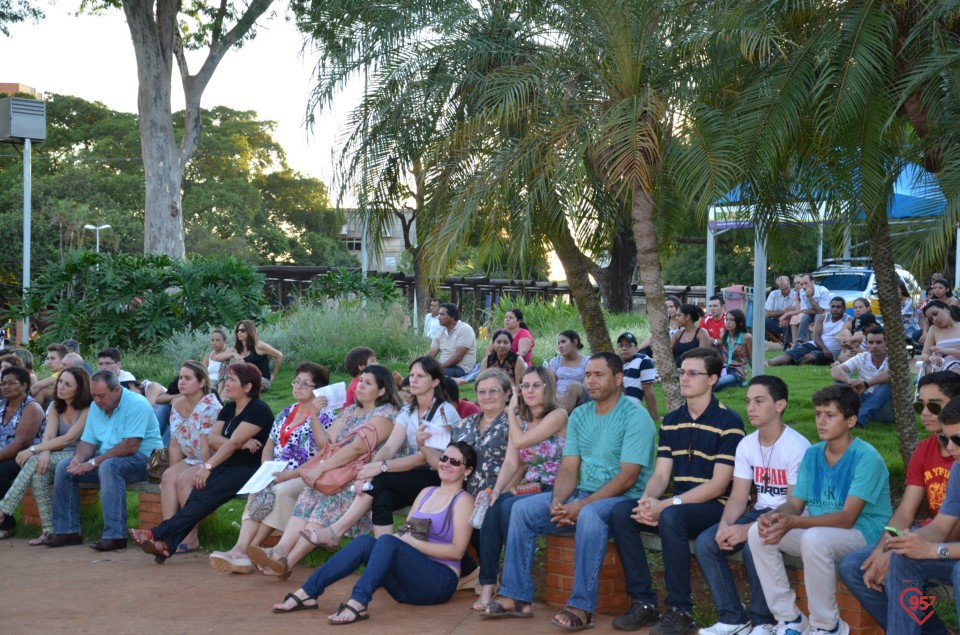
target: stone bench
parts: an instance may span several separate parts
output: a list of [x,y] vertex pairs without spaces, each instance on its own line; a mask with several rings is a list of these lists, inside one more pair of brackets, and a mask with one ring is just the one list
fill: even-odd
[[[545,600],[552,604],[565,605],[572,589],[574,560],[574,535],[547,535],[545,590]],[[609,540],[599,576],[597,612],[609,615],[620,615],[630,606],[630,599],[626,594],[623,567],[613,542]],[[884,631],[838,579],[837,600],[841,617],[850,627],[850,632],[860,635],[882,635]],[[806,592],[803,582],[803,565],[801,559],[795,556],[783,555],[791,583],[797,594],[797,604],[804,613],[809,613]],[[742,551],[730,556],[731,567],[739,589],[748,589],[745,571],[742,562]],[[692,581],[700,580],[699,591],[694,583],[694,596],[706,594],[704,600],[713,603],[708,590],[699,573],[695,556],[691,561]],[[652,534],[641,534],[644,546],[648,551],[661,552],[662,548],[659,536]],[[694,555],[694,542],[690,540],[690,553]]]

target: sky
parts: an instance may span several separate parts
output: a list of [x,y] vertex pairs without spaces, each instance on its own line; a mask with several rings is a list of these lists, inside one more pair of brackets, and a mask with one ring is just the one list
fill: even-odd
[[[309,134],[303,123],[314,61],[299,55],[303,40],[292,23],[279,15],[268,21],[261,17],[259,35],[240,49],[233,49],[225,55],[204,92],[201,104],[205,109],[220,105],[239,110],[254,110],[260,120],[276,121],[275,138],[286,151],[288,162],[293,169],[322,180],[330,187],[333,173],[333,154],[347,114],[359,102],[361,85],[357,82],[336,100],[333,110],[316,114],[315,131]],[[11,24],[9,37],[0,36],[0,81],[24,84],[45,93],[65,94],[103,103],[114,110],[137,113],[137,76],[133,48],[122,11],[112,11],[100,16],[71,15],[80,4],[74,0],[62,0],[56,4],[39,3],[46,15],[38,24]],[[173,111],[182,110],[183,102],[178,73],[175,69]],[[202,55],[194,53],[189,57],[191,73],[200,67]],[[352,197],[343,202],[351,205]]]

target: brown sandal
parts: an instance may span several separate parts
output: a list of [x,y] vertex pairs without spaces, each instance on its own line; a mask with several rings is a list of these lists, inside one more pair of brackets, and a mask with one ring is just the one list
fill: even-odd
[[338,550],[340,544],[340,540],[330,526],[322,527],[327,535],[327,539],[321,538],[321,531],[313,528],[304,528],[299,531],[299,535],[313,545],[322,548],[332,551]]
[[[551,624],[565,630],[572,631],[583,630],[593,628],[594,624],[592,618],[592,614],[581,609],[576,609],[572,610],[568,607],[563,609],[551,620]],[[561,616],[566,617],[568,623],[564,623],[556,619]],[[585,618],[581,618],[574,610],[581,610],[584,614]]]
[[531,606],[530,603],[517,600],[511,598],[514,607],[511,609],[504,607],[500,600],[492,600],[485,610],[480,616],[487,619],[518,618],[524,619],[533,617],[532,611],[524,611],[523,609]]

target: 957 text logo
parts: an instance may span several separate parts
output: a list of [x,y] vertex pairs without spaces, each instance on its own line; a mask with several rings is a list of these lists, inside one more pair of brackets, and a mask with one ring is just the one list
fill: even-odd
[[903,590],[899,598],[900,606],[921,626],[934,615],[935,606],[948,597],[942,584],[934,582],[927,588],[926,593],[917,587],[909,587]]

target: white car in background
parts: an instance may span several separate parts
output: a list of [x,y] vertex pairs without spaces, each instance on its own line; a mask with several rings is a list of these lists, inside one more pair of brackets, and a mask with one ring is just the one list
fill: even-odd
[[[814,283],[829,289],[831,297],[840,296],[845,300],[847,307],[847,313],[852,315],[853,302],[858,298],[865,297],[870,299],[872,310],[882,324],[876,280],[872,264],[861,266],[839,263],[831,263],[823,266],[811,274]],[[905,285],[910,296],[917,300],[921,294],[921,289],[914,276],[900,265],[895,265],[896,272]]]

